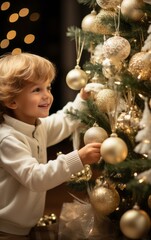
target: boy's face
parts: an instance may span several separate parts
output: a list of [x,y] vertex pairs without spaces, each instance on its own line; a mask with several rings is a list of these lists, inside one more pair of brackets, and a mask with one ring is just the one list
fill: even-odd
[[31,124],[35,124],[37,118],[43,118],[48,116],[50,108],[53,102],[53,96],[51,93],[51,86],[50,81],[44,81],[46,82],[30,83],[23,89],[23,90],[14,100],[12,104],[11,109],[13,110],[14,116],[17,119],[26,123]]

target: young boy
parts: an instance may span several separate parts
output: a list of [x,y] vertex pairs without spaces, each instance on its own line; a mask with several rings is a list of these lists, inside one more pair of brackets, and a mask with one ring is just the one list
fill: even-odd
[[46,191],[55,187],[69,180],[72,174],[82,170],[85,164],[91,164],[97,162],[100,158],[100,143],[95,143],[89,144],[78,150],[74,150],[67,154],[61,154],[54,160],[47,161],[46,148],[56,144],[71,135],[78,126],[80,126],[80,122],[75,120],[71,120],[65,112],[71,108],[80,110],[84,108],[84,102],[88,97],[89,94],[82,89],[73,102],[67,103],[65,107],[56,113],[49,116],[49,111],[53,101],[53,97],[51,93],[51,85],[56,73],[54,65],[46,59],[36,55],[28,53],[22,53],[17,55],[7,54],[0,58],[0,239],[11,239],[18,240],[29,239],[29,235],[31,228],[35,226],[37,222],[44,212]]

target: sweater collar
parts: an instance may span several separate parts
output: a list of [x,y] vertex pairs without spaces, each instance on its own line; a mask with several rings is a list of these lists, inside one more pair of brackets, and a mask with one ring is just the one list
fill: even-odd
[[37,127],[41,124],[41,122],[38,118],[37,120],[37,124],[35,125],[31,125],[18,120],[12,117],[5,114],[4,115],[4,123],[12,127],[16,130],[23,133],[24,134],[29,136],[33,136],[34,132],[35,132]]

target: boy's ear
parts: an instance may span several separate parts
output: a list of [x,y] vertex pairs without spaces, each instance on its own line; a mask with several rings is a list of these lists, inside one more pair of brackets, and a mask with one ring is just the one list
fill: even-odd
[[13,100],[10,102],[5,102],[5,106],[10,109],[16,109],[17,105],[15,101]]

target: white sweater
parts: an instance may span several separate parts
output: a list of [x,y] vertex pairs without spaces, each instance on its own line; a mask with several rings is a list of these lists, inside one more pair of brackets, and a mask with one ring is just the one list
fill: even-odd
[[52,115],[44,119],[39,119],[37,126],[30,125],[15,119],[9,116],[4,115],[5,120],[3,124],[0,124],[0,231],[21,235],[25,235],[29,233],[31,229],[37,222],[44,212],[46,191],[55,187],[70,179],[71,175],[83,169],[83,165],[79,157],[77,150],[74,150],[70,153],[65,155],[63,154],[59,155],[56,159],[47,161],[47,147],[54,145],[71,135],[79,124],[79,121],[73,121],[64,112],[71,107],[80,110],[84,106],[82,103],[83,101],[78,94],[73,103],[69,102],[63,109]]

